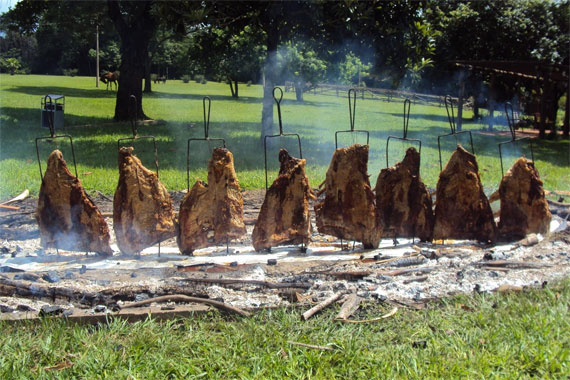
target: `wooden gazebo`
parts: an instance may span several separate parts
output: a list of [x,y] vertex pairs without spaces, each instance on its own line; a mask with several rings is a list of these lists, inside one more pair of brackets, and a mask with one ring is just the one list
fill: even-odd
[[[530,61],[492,61],[470,60],[458,60],[450,62],[456,66],[468,69],[474,71],[513,76],[532,80],[540,97],[537,97],[538,104],[534,114],[537,128],[539,129],[541,137],[545,137],[545,132],[547,124],[551,123],[553,128],[555,122],[546,106],[556,86],[565,86],[566,97],[565,114],[563,126],[563,132],[566,137],[569,137],[570,93],[569,67],[564,65],[556,65]],[[459,97],[461,105],[463,98],[463,86],[460,86]],[[555,116],[558,108],[558,104],[553,104]]]

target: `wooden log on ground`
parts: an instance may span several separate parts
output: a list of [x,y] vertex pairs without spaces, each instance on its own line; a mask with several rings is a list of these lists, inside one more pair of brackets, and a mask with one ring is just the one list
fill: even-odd
[[303,320],[307,321],[310,317],[319,312],[330,305],[338,300],[344,294],[343,292],[339,292],[334,294],[320,303],[315,306],[304,313],[302,315]]
[[242,316],[250,316],[250,313],[238,308],[225,303],[209,299],[188,296],[184,295],[176,294],[152,298],[145,300],[124,305],[121,306],[122,309],[129,308],[133,308],[142,306],[147,305],[151,303],[164,302],[184,302],[201,303],[212,306],[224,311],[235,313]]
[[344,321],[348,319],[352,314],[357,311],[362,301],[362,298],[353,293],[353,294],[349,295],[343,304],[339,312],[335,318],[335,320]]
[[180,281],[203,283],[207,283],[227,285],[256,285],[266,287],[271,289],[300,288],[307,289],[313,286],[309,282],[275,283],[265,281],[257,280],[226,279],[204,278],[181,278]]

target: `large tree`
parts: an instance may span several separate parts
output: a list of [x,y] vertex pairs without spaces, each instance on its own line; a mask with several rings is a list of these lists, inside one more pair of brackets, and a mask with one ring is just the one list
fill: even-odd
[[109,16],[113,21],[121,40],[121,61],[119,82],[114,119],[119,120],[129,120],[129,99],[132,94],[137,98],[137,117],[146,118],[142,106],[142,81],[145,75],[145,64],[148,58],[148,49],[149,43],[155,31],[156,23],[151,14],[153,1],[140,1],[142,2],[107,0]]
[[105,3],[93,1],[70,1],[66,0],[44,1],[38,1],[22,0],[16,4],[14,8],[2,16],[2,28],[18,33],[24,36],[33,36],[37,43],[36,53],[33,59],[27,62],[32,73],[45,74],[61,74],[67,69],[76,69],[80,75],[94,75],[95,69],[90,55],[89,50],[95,47],[96,28],[99,24],[101,47],[105,46],[117,37],[110,20],[107,15]]

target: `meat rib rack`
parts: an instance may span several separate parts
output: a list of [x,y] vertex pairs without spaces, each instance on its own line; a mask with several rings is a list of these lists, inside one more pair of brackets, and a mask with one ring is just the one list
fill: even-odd
[[[152,141],[153,147],[154,161],[156,172],[157,178],[159,178],[159,170],[158,155],[156,143],[156,139],[153,135],[141,136],[138,135],[138,123],[137,125],[138,113],[137,100],[135,95],[129,95],[129,115],[132,132],[133,136],[119,139],[117,141],[118,154],[120,155],[120,150],[123,142],[129,141],[133,142],[137,140],[148,140]],[[160,258],[161,250],[161,245],[159,241],[158,246],[158,255]]]
[[338,131],[335,132],[335,149],[338,149],[338,134],[345,133],[355,134],[354,133],[366,134],[366,145],[369,145],[369,131],[365,130],[354,130],[355,122],[356,98],[356,89],[349,89],[348,92],[349,114],[350,130]]
[[[187,179],[187,190],[190,191],[190,145],[192,141],[202,141],[208,143],[212,141],[221,141],[224,148],[226,148],[226,143],[225,139],[221,138],[210,138],[209,135],[210,113],[211,109],[211,101],[210,97],[206,96],[203,99],[203,106],[204,128],[204,138],[191,138],[187,140],[187,153],[186,157]],[[207,113],[206,110],[206,103],[207,105]]]
[[[39,137],[35,139],[35,143],[38,162],[40,174],[41,181],[43,182],[43,171],[41,166],[41,162],[39,144],[40,141],[45,140],[48,142],[53,142],[53,140],[62,139],[68,139],[70,143],[71,150],[75,173],[76,178],[78,178],[78,174],[77,169],[73,141],[71,136],[67,134],[59,135],[55,135],[54,116],[54,112],[46,112],[50,136],[44,137]],[[46,95],[43,100],[43,104],[53,104],[50,96]]]
[[[302,149],[301,142],[299,134],[293,133],[284,133],[283,130],[281,111],[281,102],[283,98],[283,90],[279,87],[274,87],[273,92],[273,96],[275,101],[277,105],[278,116],[279,128],[279,134],[273,135],[268,135],[264,137],[264,146],[265,180],[265,185],[266,191],[268,188],[268,177],[267,154],[267,140],[272,138],[287,137],[296,137],[297,139],[299,150],[299,158],[302,159]],[[277,89],[280,93],[279,98],[277,98],[276,93]]]
[[530,137],[525,137],[517,139],[516,137],[514,117],[514,112],[512,104],[508,101],[505,105],[505,112],[509,128],[511,135],[511,140],[502,142],[498,144],[502,176],[504,176],[503,156],[502,151],[502,147],[507,144],[516,144],[527,139],[530,150],[532,163],[534,163],[534,156],[532,144]]
[[403,125],[403,133],[402,137],[388,136],[386,144],[386,167],[389,167],[389,144],[391,139],[394,139],[406,142],[417,142],[419,145],[419,149],[418,151],[421,157],[421,151],[422,141],[419,139],[411,139],[407,137],[408,132],[409,120],[411,106],[411,102],[409,98],[404,99]]
[[444,100],[445,105],[449,123],[450,125],[451,133],[438,136],[438,148],[439,154],[440,170],[443,170],[442,162],[441,147],[441,139],[452,135],[455,139],[456,143],[458,143],[457,136],[461,134],[468,134],[469,136],[471,148],[471,153],[475,154],[473,145],[473,141],[471,131],[456,131],[456,127],[453,103],[451,96],[447,95]]

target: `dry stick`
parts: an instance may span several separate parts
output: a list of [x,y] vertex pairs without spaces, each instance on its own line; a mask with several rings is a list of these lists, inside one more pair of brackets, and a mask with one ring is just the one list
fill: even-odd
[[474,265],[489,267],[506,268],[525,269],[529,269],[547,267],[552,267],[554,264],[539,262],[512,261],[500,260],[494,261],[483,261],[474,263]]
[[306,289],[310,288],[313,284],[307,282],[275,283],[258,280],[227,279],[197,278],[182,278],[179,280],[189,282],[210,283],[232,285],[230,284],[245,285],[256,285],[263,286],[269,288],[275,289],[288,288],[301,288]]
[[12,206],[1,204],[0,203],[0,207],[1,209],[14,210],[18,210],[21,208],[17,206]]
[[300,346],[315,349],[330,351],[333,351],[333,348],[326,346],[322,346],[307,344],[291,341],[287,341],[288,344]]
[[188,296],[178,294],[176,295],[171,295],[161,296],[120,306],[122,309],[129,308],[139,307],[145,305],[156,302],[165,302],[169,301],[174,302],[188,302],[201,303],[213,306],[219,309],[226,311],[232,312],[238,314],[242,316],[250,316],[250,313],[236,307],[218,301],[196,297]]
[[352,320],[346,319],[341,321],[347,323],[355,323],[353,324],[363,323],[376,322],[390,317],[394,315],[395,315],[398,310],[398,307],[394,307],[390,312],[380,317],[366,320]]
[[384,275],[393,276],[403,275],[406,274],[418,272],[424,273],[428,273],[436,269],[434,268],[436,267],[424,267],[420,268],[415,268],[401,269],[383,273]]
[[307,320],[312,316],[333,303],[339,299],[344,293],[345,292],[340,292],[334,294],[330,297],[326,299],[322,302],[318,304],[301,315],[304,320]]
[[343,321],[348,319],[359,307],[361,302],[362,302],[362,298],[353,293],[353,294],[349,295],[343,304],[339,312],[335,318],[335,320]]
[[419,276],[421,277],[416,277],[407,279],[402,282],[405,284],[406,284],[414,282],[423,282],[427,280],[429,278],[426,276]]

